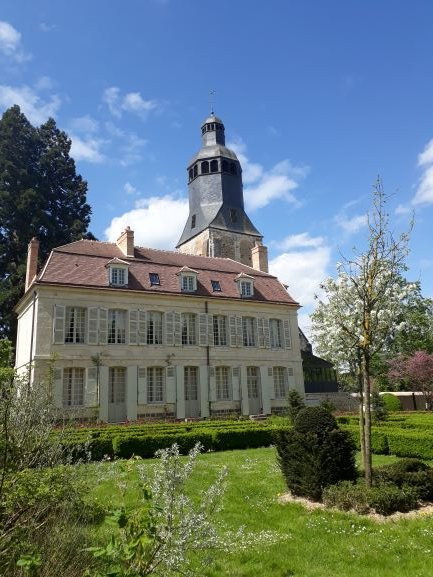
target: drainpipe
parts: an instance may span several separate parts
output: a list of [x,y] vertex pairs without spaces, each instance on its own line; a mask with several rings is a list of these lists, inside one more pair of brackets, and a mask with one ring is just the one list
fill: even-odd
[[32,331],[30,337],[30,346],[29,369],[29,375],[28,383],[29,388],[32,381],[32,369],[33,347],[33,335],[35,328],[35,319],[36,297],[36,291],[33,291],[32,315]]

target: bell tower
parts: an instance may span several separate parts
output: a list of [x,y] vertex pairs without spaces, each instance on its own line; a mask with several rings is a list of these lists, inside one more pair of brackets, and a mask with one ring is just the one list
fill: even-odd
[[236,154],[225,146],[225,130],[223,121],[212,113],[201,126],[202,142],[201,148],[191,160],[188,166],[189,215],[184,229],[176,248],[180,252],[205,256],[231,258],[244,264],[267,271],[267,250],[262,244],[262,236],[252,223],[244,209],[242,169]]

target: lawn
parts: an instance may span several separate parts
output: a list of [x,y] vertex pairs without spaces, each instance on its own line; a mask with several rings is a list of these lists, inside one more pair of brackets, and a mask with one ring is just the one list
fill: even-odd
[[[287,577],[291,576],[302,577],[430,577],[433,573],[433,517],[382,523],[377,523],[368,519],[350,514],[318,510],[310,512],[297,504],[281,504],[277,497],[286,490],[275,460],[275,452],[273,448],[202,454],[190,485],[191,494],[195,494],[212,481],[221,467],[225,465],[229,470],[223,510],[218,517],[228,531],[237,531],[242,525],[247,533],[262,535],[252,546],[239,548],[230,553],[217,553],[215,564],[200,574],[206,577]],[[91,497],[105,506],[118,507],[122,502],[131,507],[137,499],[136,470],[138,460],[94,463],[82,466],[87,478],[92,477],[94,487]],[[376,465],[393,461],[395,457],[378,455],[373,458]],[[101,538],[107,529],[102,528],[95,534],[93,529],[88,530],[93,539]],[[140,461],[151,469],[153,460]]]

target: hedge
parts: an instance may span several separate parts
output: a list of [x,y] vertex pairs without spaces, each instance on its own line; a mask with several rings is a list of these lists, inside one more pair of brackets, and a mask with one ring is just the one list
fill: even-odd
[[[387,435],[383,432],[372,430],[372,434],[371,443],[372,452],[376,454],[386,454],[390,453],[388,444]],[[341,429],[347,430],[351,433],[356,446],[359,451],[360,449],[360,431],[359,427],[345,426]]]
[[113,447],[114,455],[119,458],[129,458],[134,455],[144,458],[150,458],[154,456],[156,451],[170,446],[175,442],[179,445],[180,453],[185,454],[195,446],[199,441],[203,446],[205,450],[211,450],[213,438],[212,433],[196,431],[198,432],[182,433],[175,436],[171,435],[133,435],[113,438]]

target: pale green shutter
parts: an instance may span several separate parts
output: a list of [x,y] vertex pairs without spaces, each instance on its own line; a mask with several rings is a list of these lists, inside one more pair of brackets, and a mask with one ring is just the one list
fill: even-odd
[[236,317],[236,338],[237,346],[239,347],[243,345],[243,328],[242,317]]
[[272,367],[268,367],[268,382],[269,398],[271,399],[275,399],[275,391],[274,380],[273,369]]
[[290,349],[292,345],[291,342],[291,337],[290,324],[288,319],[284,319],[283,322],[283,328],[284,336],[285,348]]
[[144,367],[138,367],[138,405],[147,404],[147,369]]
[[59,305],[55,304],[54,307],[53,330],[53,344],[64,344],[65,340],[65,311],[66,309],[64,305]]
[[265,344],[264,327],[264,319],[262,318],[258,318],[256,319],[257,325],[257,337],[258,345],[260,348],[264,348]]
[[209,391],[210,401],[212,402],[216,401],[216,385],[215,372],[215,368],[213,367],[209,367]]
[[175,367],[171,366],[166,367],[166,403],[176,403],[176,374]]
[[104,308],[100,308],[99,311],[99,344],[107,344],[108,334],[108,309]]
[[207,315],[207,319],[208,339],[208,343],[209,347],[214,345],[214,341],[213,322],[213,316],[214,315],[211,314]]
[[182,344],[181,333],[181,313],[175,312],[174,315],[174,342],[176,346],[180,346]]
[[199,346],[207,346],[208,344],[208,318],[207,320],[208,315],[205,313],[200,313],[199,316]]
[[129,313],[129,344],[134,345],[138,344],[138,317],[139,311],[137,310],[130,310]]
[[94,307],[89,307],[88,312],[88,344],[94,345],[98,343],[98,308]]
[[142,310],[141,310],[139,311],[138,312],[138,343],[141,345],[146,345],[147,343],[147,315],[146,311]]
[[97,406],[97,367],[91,367],[86,369],[85,397],[84,398],[85,402],[85,406],[89,407],[93,407]]
[[240,367],[233,367],[232,370],[232,397],[233,401],[239,401],[240,399]]
[[230,338],[230,346],[233,347],[237,346],[236,329],[236,317],[234,316],[230,316],[229,318]]
[[263,319],[264,331],[264,344],[266,348],[270,348],[271,344],[270,339],[270,325],[268,317]]
[[166,312],[165,315],[165,344],[168,346],[173,346],[174,344],[174,313],[172,312]]
[[63,408],[63,368],[55,368],[53,376],[53,403],[56,408]]

